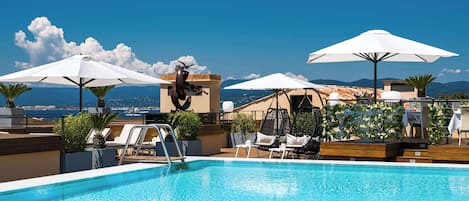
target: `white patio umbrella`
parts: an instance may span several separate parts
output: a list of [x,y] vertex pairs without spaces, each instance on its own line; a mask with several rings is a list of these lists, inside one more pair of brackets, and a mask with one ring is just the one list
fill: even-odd
[[442,57],[446,57],[459,56],[457,54],[421,43],[393,35],[386,31],[382,30],[370,30],[355,37],[317,51],[310,54],[307,63],[320,63],[339,62],[362,61],[370,61],[374,63],[374,99],[376,103],[377,85],[377,63],[381,61],[400,62],[433,62]]
[[276,118],[277,116],[276,123],[276,127],[278,130],[278,108],[279,110],[278,94],[281,90],[286,89],[318,89],[325,88],[325,86],[320,85],[309,82],[299,79],[280,73],[276,73],[270,75],[248,81],[229,86],[228,86],[223,89],[230,89],[253,90],[271,90],[275,93],[276,99],[276,113],[277,111]]
[[136,72],[117,66],[103,62],[97,61],[86,55],[77,55],[65,59],[18,72],[0,76],[0,82],[36,82],[56,84],[78,86],[80,89],[80,111],[82,111],[82,87],[90,87],[105,86],[123,84],[153,84],[170,83],[160,79]]

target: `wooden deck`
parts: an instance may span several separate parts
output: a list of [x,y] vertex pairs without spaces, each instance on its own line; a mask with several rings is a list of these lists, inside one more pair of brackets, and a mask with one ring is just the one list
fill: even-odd
[[[237,148],[222,148],[221,150],[220,148],[220,153],[212,155],[210,156],[213,157],[233,158],[235,157],[236,149]],[[254,148],[253,147],[250,154],[250,158],[269,158],[269,153],[271,153],[267,151]],[[238,158],[246,158],[247,156],[245,150],[241,149],[240,150],[238,154]],[[259,155],[257,155],[257,150],[259,153]]]

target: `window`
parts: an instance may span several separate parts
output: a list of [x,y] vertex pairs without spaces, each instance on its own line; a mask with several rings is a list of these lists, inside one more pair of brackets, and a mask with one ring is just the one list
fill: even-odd
[[392,83],[391,85],[391,89],[392,91],[409,92],[413,92],[414,90],[415,89],[411,86],[407,85],[404,83]]

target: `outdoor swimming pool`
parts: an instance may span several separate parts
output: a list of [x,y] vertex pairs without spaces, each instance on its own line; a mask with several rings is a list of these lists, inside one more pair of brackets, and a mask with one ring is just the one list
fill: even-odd
[[149,168],[122,173],[33,187],[0,193],[0,200],[205,200],[337,200],[378,200],[382,201],[391,200],[469,200],[469,169],[462,165],[452,167],[424,167],[391,163],[378,163],[386,165],[377,165],[370,163],[333,162],[327,161],[269,162],[265,160],[254,161],[232,160],[218,160],[208,159],[188,162],[188,169],[177,170],[163,166]]

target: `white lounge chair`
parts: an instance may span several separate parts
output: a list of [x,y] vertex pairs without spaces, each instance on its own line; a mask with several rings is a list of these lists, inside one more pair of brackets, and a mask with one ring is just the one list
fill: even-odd
[[[114,147],[125,146],[126,142],[127,144],[127,139],[130,137],[129,145],[135,145],[137,142],[140,135],[140,133],[142,130],[142,128],[132,128],[138,125],[136,124],[125,124],[119,136],[115,137],[113,141],[106,141],[106,146]],[[132,132],[132,135],[129,134]]]
[[[96,133],[94,129],[91,129],[86,138],[87,140],[87,144],[93,144],[93,139],[96,134]],[[104,140],[106,140],[110,133],[111,129],[109,128],[104,128],[104,131],[103,129],[102,134],[104,138]]]
[[467,136],[466,136],[469,131],[469,107],[467,106],[462,106],[461,109],[461,123],[460,128],[458,132],[458,141],[459,146],[461,146],[462,136],[463,133],[465,133],[465,140]]
[[266,135],[260,132],[257,132],[257,136],[255,144],[260,146],[264,146],[268,147],[273,145],[275,143],[276,137],[277,136],[272,136]]

